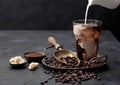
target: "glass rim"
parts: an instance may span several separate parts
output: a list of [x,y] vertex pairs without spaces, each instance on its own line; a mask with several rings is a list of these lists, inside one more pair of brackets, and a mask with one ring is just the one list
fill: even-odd
[[[97,19],[87,19],[86,22],[88,23],[89,22],[102,23],[102,21]],[[81,22],[81,23],[85,21],[85,19],[76,19],[78,20],[73,20],[73,23],[77,23],[76,24]]]

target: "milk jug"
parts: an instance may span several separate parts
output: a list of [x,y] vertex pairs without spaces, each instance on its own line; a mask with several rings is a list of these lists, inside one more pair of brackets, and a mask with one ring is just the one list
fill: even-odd
[[114,9],[118,7],[120,4],[120,0],[88,0],[88,3],[86,8],[85,17],[85,24],[86,24],[88,12],[90,6],[95,5],[99,5],[110,9]]
[[99,5],[110,9],[114,9],[118,7],[120,4],[120,0],[88,0],[88,4],[91,5]]

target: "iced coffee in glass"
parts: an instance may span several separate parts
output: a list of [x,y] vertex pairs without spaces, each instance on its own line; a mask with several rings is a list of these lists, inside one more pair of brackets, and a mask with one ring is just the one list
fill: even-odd
[[77,54],[80,60],[84,61],[88,61],[94,57],[97,57],[98,49],[99,41],[100,33],[102,25],[102,22],[98,20],[92,20],[88,19],[86,23],[84,23],[84,20],[77,20],[73,21],[73,32],[75,36],[76,44],[76,46]]

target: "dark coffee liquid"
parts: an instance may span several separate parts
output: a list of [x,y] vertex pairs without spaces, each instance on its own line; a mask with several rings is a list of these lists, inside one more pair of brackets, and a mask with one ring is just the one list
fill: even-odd
[[96,26],[93,26],[89,25],[91,26],[86,26],[86,28],[85,29],[81,29],[81,35],[79,35],[77,40],[76,41],[77,54],[80,60],[83,60],[88,61],[92,58],[97,56],[98,48],[99,41],[100,29],[101,31],[100,27]]
[[83,60],[83,58],[82,54],[85,50],[78,44],[79,40],[76,40],[77,53],[79,59],[82,60]]

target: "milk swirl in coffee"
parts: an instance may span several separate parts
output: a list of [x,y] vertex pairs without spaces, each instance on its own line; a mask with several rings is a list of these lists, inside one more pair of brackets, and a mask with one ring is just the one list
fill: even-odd
[[96,23],[92,24],[93,23],[89,24],[91,23],[87,24],[84,24],[84,22],[80,24],[74,23],[73,28],[74,28],[73,32],[74,31],[76,42],[77,51],[78,57],[82,60],[86,60],[87,61],[91,59],[92,58],[97,56],[98,48],[99,38],[101,25],[99,24],[94,24]]

